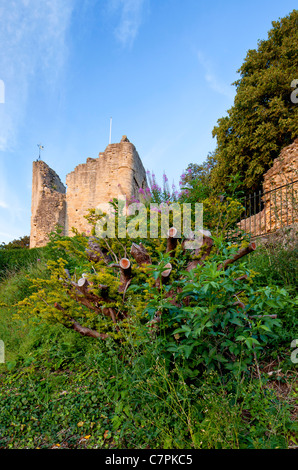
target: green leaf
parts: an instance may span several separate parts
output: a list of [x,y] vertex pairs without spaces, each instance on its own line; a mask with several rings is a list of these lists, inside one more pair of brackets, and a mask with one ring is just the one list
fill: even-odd
[[271,331],[271,330],[268,326],[264,325],[261,325],[260,328],[266,331],[272,332]]
[[236,337],[236,341],[245,341],[247,338],[245,336],[241,335],[240,335]]
[[260,345],[259,341],[256,339],[252,337],[249,337],[245,339],[245,342],[247,346],[248,346],[250,350],[251,349],[254,343],[255,344]]

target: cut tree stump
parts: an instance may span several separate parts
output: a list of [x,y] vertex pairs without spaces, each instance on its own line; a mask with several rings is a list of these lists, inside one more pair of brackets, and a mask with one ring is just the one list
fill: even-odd
[[124,292],[126,291],[126,287],[132,276],[131,269],[131,264],[129,259],[127,258],[122,258],[119,263],[120,271],[120,283],[119,292]]
[[167,247],[166,252],[169,253],[171,257],[174,257],[175,255],[175,251],[177,244],[178,238],[175,238],[177,234],[177,230],[175,227],[171,227],[168,231],[167,236],[168,234],[167,243]]

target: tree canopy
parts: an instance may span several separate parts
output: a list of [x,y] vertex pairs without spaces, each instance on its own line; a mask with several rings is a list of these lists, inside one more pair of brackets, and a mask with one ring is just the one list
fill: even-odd
[[244,190],[254,190],[260,187],[263,175],[271,166],[273,161],[279,154],[282,148],[292,143],[298,135],[298,105],[293,98],[293,94],[298,78],[298,10],[293,10],[289,15],[277,21],[272,22],[273,27],[268,33],[268,39],[259,41],[257,49],[249,50],[243,63],[238,71],[240,78],[232,84],[236,86],[236,93],[234,104],[228,111],[227,116],[220,118],[217,125],[213,130],[213,136],[217,138],[217,145],[215,156],[217,163],[212,172],[212,184],[214,188],[221,189],[227,185],[229,175],[234,175],[239,171]]
[[15,239],[12,241],[6,244],[4,242],[0,245],[0,249],[10,250],[11,249],[16,249],[29,248],[30,242],[30,237],[26,235],[27,236],[20,237],[19,239]]

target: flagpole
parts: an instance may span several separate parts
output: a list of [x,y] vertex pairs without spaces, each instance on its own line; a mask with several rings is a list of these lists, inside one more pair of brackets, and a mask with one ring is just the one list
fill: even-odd
[[109,144],[111,144],[111,139],[112,125],[112,117],[110,117],[110,131],[109,140]]

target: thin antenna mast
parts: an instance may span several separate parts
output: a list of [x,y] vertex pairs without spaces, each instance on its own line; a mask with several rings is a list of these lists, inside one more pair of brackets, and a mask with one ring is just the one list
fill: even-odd
[[110,131],[109,140],[109,144],[111,144],[111,140],[112,126],[112,117],[110,117]]
[[40,160],[41,156],[40,151],[43,150],[44,150],[44,146],[40,144],[37,144],[37,145],[39,149],[39,156],[38,160]]

